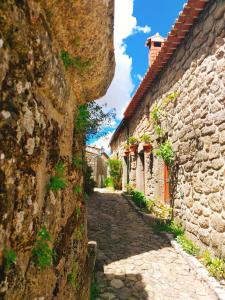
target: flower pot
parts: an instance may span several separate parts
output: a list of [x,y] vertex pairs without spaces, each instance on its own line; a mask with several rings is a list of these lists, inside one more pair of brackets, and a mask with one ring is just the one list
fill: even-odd
[[151,152],[152,148],[152,145],[150,144],[144,144],[143,147],[144,151],[148,153]]
[[132,145],[130,145],[130,151],[136,153],[138,146],[139,145],[134,144]]
[[126,157],[129,156],[129,152],[131,152],[129,150],[125,150],[124,153],[125,158]]

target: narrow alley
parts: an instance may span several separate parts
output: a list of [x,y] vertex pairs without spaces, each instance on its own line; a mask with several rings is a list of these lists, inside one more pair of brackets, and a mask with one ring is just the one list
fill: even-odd
[[94,193],[89,201],[88,208],[88,220],[89,240],[96,240],[98,245],[98,254],[95,274],[97,287],[99,291],[99,295],[97,299],[114,300],[122,299],[127,300],[145,299],[160,300],[178,299],[183,300],[213,300],[217,298],[211,290],[197,276],[185,261],[175,250],[166,239],[154,233],[151,227],[149,227],[133,209],[120,194],[107,192],[103,190]]

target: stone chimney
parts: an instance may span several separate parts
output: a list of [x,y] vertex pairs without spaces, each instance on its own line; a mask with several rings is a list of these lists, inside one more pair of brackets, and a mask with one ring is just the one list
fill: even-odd
[[149,66],[151,66],[156,58],[164,43],[165,39],[157,33],[155,35],[147,39],[146,46],[149,47],[149,56],[148,54],[149,62]]

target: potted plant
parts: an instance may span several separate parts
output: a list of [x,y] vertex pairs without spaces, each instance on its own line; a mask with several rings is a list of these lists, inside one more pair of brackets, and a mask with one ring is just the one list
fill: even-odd
[[130,137],[129,137],[128,141],[130,145],[130,149],[132,152],[136,152],[138,147],[138,139],[136,137],[132,136]]
[[124,156],[128,157],[126,156],[128,156],[130,151],[129,150],[129,144],[124,144]]
[[152,139],[151,141],[151,136],[147,134],[145,134],[141,137],[141,141],[144,143],[143,147],[144,151],[149,152],[152,150],[152,145],[151,143]]

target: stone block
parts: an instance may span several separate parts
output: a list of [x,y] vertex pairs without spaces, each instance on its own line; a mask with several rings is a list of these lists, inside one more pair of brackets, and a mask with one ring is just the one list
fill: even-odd
[[225,131],[221,133],[220,132],[220,137],[219,141],[221,145],[224,145],[225,143]]
[[217,170],[221,169],[224,165],[225,164],[224,159],[213,159],[211,163],[211,167],[215,170]]
[[202,206],[199,202],[195,202],[193,205],[193,212],[198,215],[200,216],[202,213]]
[[202,136],[208,136],[214,134],[216,130],[216,126],[215,125],[211,125],[213,126],[205,127],[203,128],[201,132],[202,134]]
[[225,12],[225,6],[224,1],[217,1],[216,9],[213,12],[213,16],[215,19],[216,20],[220,19],[221,17],[222,19]]
[[198,222],[200,227],[205,229],[209,227],[209,219],[204,217],[205,216],[200,216],[200,219],[199,217]]
[[225,220],[223,220],[219,214],[213,214],[210,218],[210,223],[213,228],[218,232],[223,233],[225,230]]
[[209,230],[205,229],[199,229],[198,233],[199,235],[198,234],[200,241],[209,246],[210,244],[210,237]]
[[208,202],[211,209],[216,212],[221,212],[222,210],[222,199],[220,193],[213,193],[215,194],[210,194],[208,198]]

